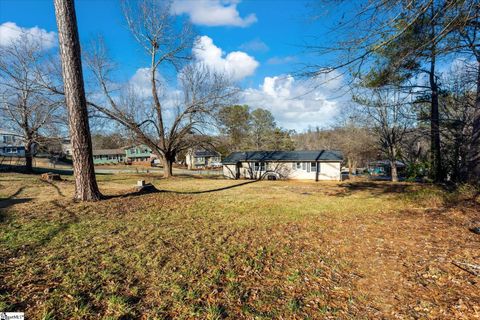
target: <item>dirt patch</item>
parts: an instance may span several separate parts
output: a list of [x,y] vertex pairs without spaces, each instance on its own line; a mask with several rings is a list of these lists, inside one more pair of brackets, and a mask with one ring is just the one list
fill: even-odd
[[469,209],[466,213],[458,210],[439,211],[435,213],[431,212],[408,211],[386,215],[375,221],[366,219],[349,221],[337,226],[338,231],[327,236],[329,243],[335,243],[339,238],[339,234],[347,235],[334,247],[336,251],[355,266],[353,271],[360,276],[356,282],[357,290],[370,298],[369,305],[376,316],[445,319],[469,318],[480,315],[480,278],[456,267],[452,262],[457,261],[466,261],[480,265],[480,238],[469,232],[467,226],[479,211]]

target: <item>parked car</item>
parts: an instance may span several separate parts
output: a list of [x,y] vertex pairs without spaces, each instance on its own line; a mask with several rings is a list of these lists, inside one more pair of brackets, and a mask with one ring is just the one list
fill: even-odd
[[218,162],[212,162],[210,165],[210,167],[215,168],[217,168],[222,167],[222,163]]

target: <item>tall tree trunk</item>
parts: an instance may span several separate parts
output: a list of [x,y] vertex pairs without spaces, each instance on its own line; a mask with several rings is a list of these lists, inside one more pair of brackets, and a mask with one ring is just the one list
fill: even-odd
[[172,159],[170,159],[170,157],[165,156],[163,157],[162,158],[163,170],[163,174],[164,178],[169,178],[173,176],[173,169],[172,165],[173,163]]
[[353,162],[351,158],[349,156],[347,159],[348,170],[349,174],[349,178],[351,178],[353,174]]
[[438,88],[435,76],[436,53],[435,49],[435,45],[432,46],[429,79],[431,92],[431,108],[430,112],[431,132],[431,150],[432,172],[432,177],[435,182],[442,182],[444,179],[441,154],[440,133],[439,103]]
[[467,161],[468,167],[469,181],[473,183],[480,184],[480,55],[477,58],[477,75],[476,98],[474,108],[474,114],[472,136],[471,143],[470,143]]
[[396,160],[390,160],[391,172],[391,181],[394,182],[398,182],[398,174]]
[[93,201],[101,199],[95,176],[92,153],[92,145],[89,126],[83,79],[79,38],[78,34],[76,16],[73,0],[54,0],[56,18],[57,22],[59,39],[59,45],[62,64],[62,70],[66,103],[69,115],[69,125],[72,148],[73,167],[75,179],[75,192],[74,199],[84,201]]
[[33,171],[33,164],[32,147],[32,143],[31,141],[27,141],[25,145],[25,171],[28,173],[32,173]]

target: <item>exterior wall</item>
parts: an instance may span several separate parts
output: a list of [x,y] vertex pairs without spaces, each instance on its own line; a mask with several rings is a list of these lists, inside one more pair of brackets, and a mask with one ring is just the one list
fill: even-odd
[[72,146],[70,141],[63,141],[61,145],[62,148],[62,152],[66,155],[72,155]]
[[114,164],[123,163],[125,156],[126,155],[120,154],[116,155],[95,155],[93,156],[93,160],[94,164]]
[[214,156],[207,159],[208,160],[208,164],[211,165],[213,163],[220,163],[221,161],[221,157],[217,156]]
[[[280,178],[285,179],[312,180],[316,180],[316,171],[312,171],[310,162],[300,162],[300,169],[297,168],[297,162],[269,162],[265,163],[265,170],[259,171],[255,171],[255,166],[253,162],[242,162],[240,169],[240,178],[248,178],[246,179],[258,178],[267,172],[275,172]],[[340,172],[341,162],[337,161],[325,162],[316,162],[319,167],[318,180],[327,180],[340,181],[341,176]],[[223,165],[223,173],[225,177],[234,179],[236,174],[236,165]]]
[[16,146],[12,147],[10,146],[6,147],[0,147],[0,156],[11,157],[24,157],[25,155],[25,148],[22,146]]
[[233,179],[235,179],[236,170],[236,166],[234,165],[223,165],[223,175],[228,178]]
[[211,166],[214,162],[220,163],[221,159],[221,157],[215,156],[197,157],[193,155],[189,152],[186,157],[186,164],[189,169],[205,167],[206,166]]
[[149,164],[151,160],[152,156],[152,150],[149,148],[145,146],[141,145],[142,146],[134,146],[127,149],[126,150],[126,159],[131,162],[134,163],[144,164],[148,163]]
[[15,134],[5,133],[0,133],[0,156],[11,157],[25,157],[25,147],[23,144],[23,139]]

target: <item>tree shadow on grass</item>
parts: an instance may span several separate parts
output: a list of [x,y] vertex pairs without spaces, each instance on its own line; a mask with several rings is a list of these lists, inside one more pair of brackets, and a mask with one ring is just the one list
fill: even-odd
[[353,182],[341,183],[340,186],[344,188],[344,191],[337,193],[336,196],[344,197],[349,196],[355,193],[360,192],[367,191],[374,195],[397,194],[401,194],[407,192],[411,185],[400,183],[376,182],[367,181],[363,182]]
[[260,181],[258,180],[252,180],[244,182],[233,185],[217,188],[208,190],[196,191],[184,191],[164,190],[159,190],[159,192],[171,193],[180,194],[200,194],[217,192],[230,189],[236,188],[245,185],[254,183]]
[[196,191],[180,191],[170,190],[158,189],[152,186],[143,190],[117,195],[108,195],[104,196],[104,199],[125,198],[125,197],[138,196],[147,194],[158,193],[168,193],[188,195],[191,194],[200,194],[217,192],[234,188],[253,183],[260,181],[258,180],[252,180],[240,183],[223,187],[213,189]]
[[66,213],[68,216],[64,221],[60,223],[56,226],[45,233],[45,235],[38,240],[31,244],[23,245],[20,247],[12,250],[10,257],[13,256],[13,257],[18,256],[20,252],[23,252],[30,256],[36,254],[37,250],[42,247],[46,245],[54,238],[61,233],[67,230],[71,225],[76,223],[79,221],[77,215],[65,206],[60,204],[55,200],[50,202],[59,209],[62,213]]
[[[28,172],[25,170],[25,166],[15,165],[2,165],[4,166],[0,166],[0,172],[11,173],[27,174],[31,174],[38,175],[46,173],[51,173],[58,174],[66,176],[73,176],[73,169],[48,168],[38,167],[33,168],[33,172]],[[100,172],[96,172],[95,175],[112,175],[113,173]]]
[[64,197],[65,197],[65,196],[61,190],[57,185],[50,181],[42,179],[41,181],[45,183],[46,183],[54,188],[59,196]]
[[6,214],[5,209],[6,209],[11,206],[16,204],[28,202],[32,200],[32,198],[14,198],[16,197],[21,193],[22,193],[25,188],[26,187],[22,186],[14,193],[8,197],[6,198],[0,198],[0,223],[4,222],[6,218]]

